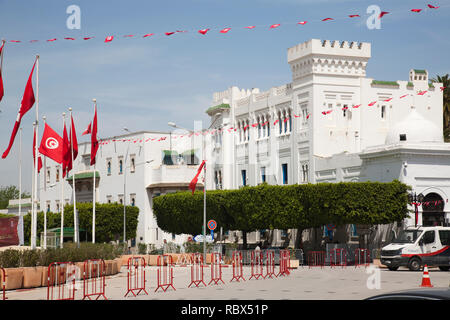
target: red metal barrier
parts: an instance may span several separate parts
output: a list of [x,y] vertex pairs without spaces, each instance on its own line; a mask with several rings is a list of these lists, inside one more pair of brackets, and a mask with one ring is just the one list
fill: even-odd
[[199,253],[194,253],[191,257],[191,264],[192,262],[191,269],[191,282],[188,287],[189,288],[193,283],[197,288],[202,283],[206,286],[205,282],[204,281],[204,277],[203,266],[204,268],[203,261],[203,255]]
[[[75,278],[76,266],[71,262],[54,262],[49,265],[48,270],[47,298],[47,300],[75,300]],[[57,297],[54,296],[56,289],[57,291]]]
[[339,266],[343,268],[347,266],[347,253],[346,249],[342,248],[335,248],[330,250],[330,267]]
[[168,255],[160,255],[157,260],[157,264],[158,268],[157,273],[157,288],[155,289],[155,293],[160,287],[164,292],[170,287],[171,287],[175,290],[176,290],[173,285],[173,263],[172,256]]
[[135,297],[143,291],[147,296],[148,294],[145,288],[146,282],[145,273],[146,263],[144,257],[129,257],[127,264],[127,291],[124,297],[125,297],[131,292]]
[[370,256],[370,251],[367,249],[363,249],[359,248],[355,250],[355,268],[359,266],[360,266],[364,265],[365,267],[369,266],[371,261]]
[[87,298],[92,301],[91,297],[96,297],[95,300],[97,300],[102,296],[107,300],[105,293],[105,279],[106,267],[104,259],[92,259],[84,261],[83,272],[83,300]]
[[236,280],[238,283],[240,278],[241,279],[245,281],[245,279],[243,276],[243,270],[242,257],[242,253],[239,251],[233,251],[232,256],[232,257],[233,277],[230,282],[234,281],[232,280]]
[[222,258],[221,254],[216,252],[211,254],[211,279],[208,285],[212,282],[214,282],[214,284],[218,284],[219,281],[222,281],[223,284],[224,282],[222,279],[222,263],[221,265]]
[[6,274],[4,269],[2,268],[0,268],[0,278],[1,290],[2,300],[6,300]]
[[290,274],[289,267],[290,269],[290,254],[289,250],[280,250],[280,256],[279,267],[280,269],[278,274],[276,275],[279,276],[286,276]]
[[309,268],[314,267],[320,266],[322,268],[324,267],[325,261],[325,252],[323,251],[309,251],[308,254],[308,264]]
[[264,278],[270,277],[268,278],[272,278],[274,275],[276,278],[275,269],[275,255],[273,250],[267,250],[266,253],[266,262],[265,260],[266,266],[266,276],[265,274]]
[[249,280],[253,278],[258,279],[262,276],[264,279],[263,270],[264,264],[263,255],[262,251],[258,250],[256,250],[251,252],[251,276]]

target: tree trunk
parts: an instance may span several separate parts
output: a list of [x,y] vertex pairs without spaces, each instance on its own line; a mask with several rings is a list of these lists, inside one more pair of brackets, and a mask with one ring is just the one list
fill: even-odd
[[242,231],[243,243],[243,250],[247,250],[247,233],[246,231]]
[[302,228],[298,228],[297,230],[295,242],[295,246],[294,244],[295,249],[302,249],[303,247],[302,234],[304,229]]

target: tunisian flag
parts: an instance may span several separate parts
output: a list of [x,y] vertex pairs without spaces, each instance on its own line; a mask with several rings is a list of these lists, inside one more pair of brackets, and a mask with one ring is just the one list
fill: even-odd
[[40,153],[45,156],[48,157],[58,163],[62,164],[63,160],[63,140],[46,122],[43,135],[39,149]]
[[87,128],[82,134],[82,135],[86,135],[91,133],[91,124],[90,122]]
[[[33,165],[35,162],[35,154],[36,138],[36,129],[34,129],[33,147]],[[42,164],[42,160],[40,156],[38,158],[38,173],[39,173],[43,165]]]
[[90,165],[94,165],[96,161],[95,157],[99,146],[97,138],[97,109],[95,105],[95,109],[94,118],[92,123],[91,142],[91,158]]
[[[0,68],[0,101],[1,101],[4,95],[3,81],[2,78],[2,71]],[[2,59],[3,55],[3,49],[5,42],[3,42],[1,47],[0,48],[0,60]]]
[[35,61],[27,82],[24,94],[22,99],[21,104],[11,136],[9,144],[7,148],[4,152],[2,156],[3,159],[7,157],[15,139],[15,137],[19,128],[22,117],[31,109],[34,104],[35,100],[34,93],[32,85],[32,77],[35,65],[36,65],[36,61]]
[[63,137],[63,144],[62,148],[63,156],[62,169],[63,167],[63,176],[64,178],[72,166],[71,161],[71,151],[68,137],[65,123],[64,122]]
[[[71,117],[71,129],[69,138],[70,144],[70,145],[73,149],[73,159],[74,161],[77,157],[78,153],[78,145],[77,141],[76,132],[74,124],[73,117]],[[72,169],[72,168],[73,167],[69,168]]]
[[197,173],[190,183],[189,185],[189,189],[192,190],[192,194],[194,194],[196,186],[198,180],[198,176],[200,175],[202,169],[205,164],[205,162],[207,161],[203,160],[197,172]]

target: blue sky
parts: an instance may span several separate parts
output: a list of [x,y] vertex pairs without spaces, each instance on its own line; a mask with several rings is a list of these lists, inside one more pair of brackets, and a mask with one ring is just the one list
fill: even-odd
[[[0,0],[0,38],[25,41],[20,44],[6,43],[3,67],[5,97],[0,103],[0,152],[6,148],[28,76],[36,54],[40,54],[40,67],[39,114],[47,116],[47,121],[55,130],[62,131],[62,112],[67,112],[68,106],[73,107],[77,130],[80,134],[92,118],[92,97],[98,100],[99,135],[103,137],[120,134],[124,125],[131,130],[168,130],[167,121],[175,121],[181,126],[192,127],[194,120],[208,120],[204,111],[210,106],[213,92],[224,90],[233,85],[243,88],[257,87],[263,90],[290,82],[291,76],[286,57],[288,48],[312,38],[372,42],[372,56],[367,68],[367,76],[381,80],[406,80],[410,68],[427,69],[432,76],[450,73],[450,37],[450,0],[414,0],[381,1],[351,0],[227,0],[120,1],[114,0]],[[23,135],[23,186],[30,191],[32,160],[32,126],[35,116],[34,108],[22,119]],[[0,185],[18,184],[18,137],[9,156],[0,165]],[[381,10],[392,12],[382,19],[381,30],[369,30],[366,25],[367,7],[374,4],[380,6]],[[73,3],[81,8],[81,30],[68,30],[66,8]],[[413,8],[425,8],[428,3],[442,7],[436,10],[425,10],[418,14],[408,11]],[[66,41],[63,37],[81,38],[86,36],[96,36],[90,40]],[[197,29],[212,28],[205,37],[198,34]],[[103,39],[110,34],[116,36],[112,43],[105,44]],[[167,37],[162,33],[177,30],[189,30]],[[335,21],[317,22],[325,17],[341,18]],[[226,27],[232,28],[228,34],[221,34],[217,31]],[[361,14],[359,19],[345,18],[349,14]],[[295,23],[304,20],[311,22],[302,27]],[[145,33],[156,33],[152,38],[141,38]],[[281,23],[279,28],[269,30],[269,25]],[[122,38],[127,34],[136,34],[135,38]],[[249,25],[257,25],[253,30],[243,29]],[[52,38],[59,38],[54,42],[45,42]],[[36,43],[28,43],[34,39],[41,40]],[[86,137],[79,137],[79,141],[86,141]]]

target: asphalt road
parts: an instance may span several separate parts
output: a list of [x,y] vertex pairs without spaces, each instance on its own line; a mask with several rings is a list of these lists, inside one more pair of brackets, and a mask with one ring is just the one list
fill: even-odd
[[[244,267],[244,276],[247,281],[235,282],[229,282],[232,278],[232,267],[223,268],[223,279],[225,283],[213,284],[205,286],[187,288],[190,283],[191,273],[190,267],[174,267],[174,285],[176,290],[170,288],[164,293],[160,288],[156,293],[157,281],[157,267],[150,267],[146,272],[146,287],[147,295],[142,292],[136,298],[131,294],[124,298],[127,288],[127,278],[126,267],[122,267],[121,272],[117,275],[106,277],[106,297],[111,300],[139,300],[143,299],[164,300],[280,300],[284,299],[299,300],[358,300],[379,294],[399,290],[419,288],[422,281],[422,272],[414,272],[401,268],[397,271],[390,271],[386,269],[380,269],[373,266],[368,268],[351,266],[344,268],[317,267],[311,268],[307,266],[292,270],[290,276],[271,279],[253,279],[249,280],[251,273],[250,267]],[[7,291],[7,300],[47,300],[47,287]],[[431,282],[434,287],[441,287],[448,288],[450,284],[450,272],[444,272],[434,268],[429,268]],[[83,296],[83,282],[77,282],[76,300],[81,300]],[[211,272],[209,267],[204,269],[204,280],[207,285],[211,281]]]

